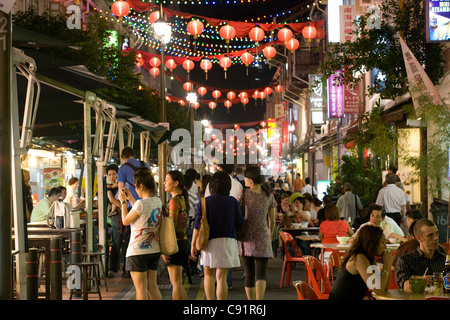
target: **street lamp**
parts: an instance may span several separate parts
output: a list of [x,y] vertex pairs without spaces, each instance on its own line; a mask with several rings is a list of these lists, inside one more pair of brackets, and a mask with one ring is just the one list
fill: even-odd
[[[170,42],[171,36],[171,26],[164,19],[160,18],[153,24],[154,32],[154,37],[161,42],[161,101],[160,120],[163,125],[167,122],[167,118],[165,102],[165,90],[166,92],[165,83],[165,74],[164,69],[165,65],[164,58],[164,48],[166,44]],[[166,194],[164,190],[164,180],[166,175],[167,155],[166,146],[167,148],[167,142],[165,141],[158,145],[158,154],[159,176],[159,194],[161,199],[163,203],[166,203]],[[163,17],[162,4],[160,4],[160,17]]]
[[194,161],[195,154],[194,149],[195,151],[194,136],[194,115],[193,104],[198,101],[197,100],[197,94],[194,92],[189,92],[186,97],[187,101],[190,103],[190,115],[191,135],[191,154],[192,168],[194,168],[195,160]]

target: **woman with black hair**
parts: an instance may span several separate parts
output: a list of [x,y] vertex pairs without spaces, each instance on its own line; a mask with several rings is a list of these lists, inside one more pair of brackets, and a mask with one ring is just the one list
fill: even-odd
[[[201,252],[200,263],[204,268],[204,286],[206,298],[210,300],[214,299],[214,292],[218,300],[226,300],[228,294],[227,275],[230,268],[240,267],[237,240],[237,230],[242,228],[243,220],[238,201],[233,197],[229,195],[231,188],[231,180],[228,174],[222,170],[214,174],[210,181],[210,190],[212,195],[205,198],[205,203],[206,215],[210,231],[208,244]],[[191,246],[191,256],[196,258],[197,252],[195,245],[203,213],[200,202],[197,206],[195,225],[194,225],[193,240]],[[215,280],[217,284],[217,288],[215,290]]]
[[[329,300],[362,300],[369,289],[377,293],[384,292],[388,288],[390,281],[393,256],[390,251],[386,251],[386,241],[383,231],[380,227],[372,225],[364,225],[359,231],[356,239],[343,259],[341,269],[329,295]],[[371,271],[371,266],[376,269],[375,257],[382,256],[383,267],[381,272]]]
[[182,266],[186,264],[189,256],[190,247],[187,235],[187,231],[189,220],[189,198],[188,191],[184,182],[184,176],[180,171],[172,170],[167,173],[164,183],[165,191],[171,193],[172,198],[171,198],[166,206],[166,212],[173,218],[179,251],[176,253],[170,256],[163,255],[163,258],[167,265],[169,276],[173,289],[172,296],[173,300],[187,300],[187,295],[182,283]]
[[[123,189],[119,193],[119,198],[121,205],[121,215],[123,226],[131,225],[131,235],[126,254],[126,270],[129,270],[136,290],[136,300],[162,300],[161,294],[157,285],[157,273],[160,257],[160,252],[158,231],[160,226],[162,207],[162,202],[155,194],[156,183],[151,172],[148,168],[137,169],[134,176],[134,183],[136,192],[140,199],[135,200],[131,193]],[[128,200],[132,204],[132,208],[128,213]]]
[[240,203],[245,203],[244,224],[244,228],[239,243],[239,253],[242,257],[244,265],[245,277],[245,289],[248,300],[263,300],[266,288],[266,274],[268,259],[273,257],[271,237],[275,224],[275,220],[276,202],[268,187],[265,183],[259,166],[255,165],[248,165],[244,171],[245,185],[250,189],[242,190],[238,198]]

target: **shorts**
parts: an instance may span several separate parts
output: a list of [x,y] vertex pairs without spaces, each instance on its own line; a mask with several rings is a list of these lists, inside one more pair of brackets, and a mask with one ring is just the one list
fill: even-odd
[[178,252],[174,254],[169,256],[170,258],[169,262],[166,264],[171,265],[175,265],[182,266],[186,264],[188,260],[190,252],[190,245],[188,240],[184,240],[179,240],[177,241],[178,247]]
[[159,263],[160,257],[160,253],[158,252],[159,253],[146,254],[130,256],[126,258],[126,269],[127,271],[136,272],[145,272],[149,270],[158,270]]

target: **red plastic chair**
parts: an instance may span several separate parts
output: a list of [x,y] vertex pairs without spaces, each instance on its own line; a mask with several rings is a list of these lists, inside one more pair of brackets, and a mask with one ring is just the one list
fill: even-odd
[[331,292],[331,285],[327,276],[326,275],[324,268],[320,261],[316,258],[312,256],[304,256],[305,263],[307,272],[307,276],[308,284],[312,285],[314,291],[320,300],[327,300],[330,292]]
[[398,285],[396,284],[395,277],[395,271],[392,267],[391,271],[391,275],[390,282],[388,289],[399,289]]
[[296,289],[298,297],[298,300],[319,300],[319,299],[311,286],[305,282],[301,281],[295,281],[294,280],[293,285]]
[[444,247],[446,249],[446,253],[449,254],[450,254],[450,243],[441,243],[440,245]]
[[[282,240],[284,249],[284,258],[281,277],[280,284],[280,288],[284,287],[283,286],[283,281],[286,273],[286,286],[289,286],[290,281],[291,277],[292,264],[296,262],[300,262],[305,263],[305,261],[292,235],[286,232],[280,231],[280,236]],[[294,250],[295,255],[294,257],[290,254],[287,243],[291,243]]]
[[328,259],[328,263],[324,264],[324,268],[327,277],[329,280],[331,275],[331,283],[334,284],[334,277],[333,270],[336,266],[338,269],[341,265],[341,262],[345,253],[335,250],[333,250],[329,258]]
[[446,300],[446,301],[450,300],[450,297],[443,297],[431,296],[433,297],[428,297],[424,299],[427,300]]

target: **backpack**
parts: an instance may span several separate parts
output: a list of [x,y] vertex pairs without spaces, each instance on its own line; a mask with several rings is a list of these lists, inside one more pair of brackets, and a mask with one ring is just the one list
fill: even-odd
[[[127,162],[123,164],[126,165],[133,169],[135,173],[138,169],[145,168],[146,168],[145,163],[144,161],[140,160],[139,159],[140,163],[140,166],[138,167],[135,166],[130,163]],[[134,188],[135,188],[134,183],[131,183],[127,180],[126,182]]]

